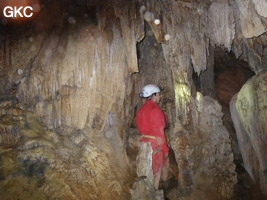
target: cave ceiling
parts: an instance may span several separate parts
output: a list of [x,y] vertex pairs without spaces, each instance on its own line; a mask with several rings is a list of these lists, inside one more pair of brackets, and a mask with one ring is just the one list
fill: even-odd
[[[168,47],[173,46],[171,43],[178,44],[179,51],[186,55],[190,59],[193,64],[194,69],[198,74],[205,69],[209,45],[222,47],[225,51],[233,51],[236,57],[247,61],[252,70],[257,73],[263,70],[266,65],[266,50],[265,46],[266,36],[266,26],[267,22],[264,10],[266,2],[257,0],[248,0],[244,1],[238,0],[227,0],[185,1],[144,1],[140,0],[126,1],[117,0],[111,1],[77,0],[79,1],[58,0],[53,2],[42,0],[40,2],[48,7],[53,4],[49,11],[40,13],[42,17],[32,23],[46,27],[57,25],[61,26],[66,13],[73,16],[76,20],[83,17],[81,10],[89,15],[89,18],[95,18],[97,24],[100,29],[105,28],[109,22],[108,18],[119,18],[126,23],[125,19],[130,19],[129,23],[133,23],[137,43],[142,40],[144,36],[142,29],[143,24],[142,19],[147,21],[151,27],[156,37],[157,41],[163,45],[164,51],[168,51]],[[153,21],[157,18],[160,19],[160,25],[155,25]],[[165,59],[170,62],[168,57],[166,52]],[[132,68],[137,70],[137,66]]]

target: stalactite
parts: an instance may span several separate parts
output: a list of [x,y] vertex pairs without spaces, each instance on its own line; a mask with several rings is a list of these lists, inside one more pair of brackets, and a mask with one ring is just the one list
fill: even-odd
[[[65,1],[46,3],[37,20],[29,24],[30,30],[26,31],[23,25],[11,31],[10,26],[1,25],[1,34],[5,39],[1,48],[1,71],[0,110],[1,124],[0,128],[1,144],[17,145],[12,156],[8,149],[1,154],[5,163],[2,168],[6,179],[1,182],[5,198],[9,198],[14,192],[17,180],[21,185],[31,179],[29,192],[19,189],[19,193],[25,194],[27,199],[32,199],[39,195],[53,199],[130,199],[130,192],[135,174],[131,172],[125,152],[126,141],[126,128],[135,128],[134,115],[140,105],[138,94],[143,86],[150,81],[166,85],[167,98],[160,105],[169,112],[171,128],[167,131],[177,164],[173,165],[179,173],[180,188],[174,188],[170,193],[188,200],[211,192],[216,194],[214,199],[231,198],[236,180],[235,166],[229,139],[229,134],[222,124],[221,108],[215,100],[193,90],[192,81],[193,71],[199,75],[207,70],[209,76],[200,78],[206,80],[212,75],[212,59],[210,59],[210,45],[222,47],[233,51],[238,58],[247,60],[252,70],[257,73],[266,70],[266,21],[263,10],[266,5],[260,0],[212,1],[177,1],[173,0],[159,1],[154,0],[144,1],[97,1],[91,0]],[[263,93],[257,92],[260,117],[265,118]],[[136,42],[145,42],[144,51],[142,55],[137,55]],[[258,132],[265,131],[264,123],[260,121],[256,128]],[[145,183],[144,179],[138,179],[137,192]],[[259,161],[256,159],[251,162],[266,164],[261,154]],[[260,150],[252,151],[256,144],[249,147],[249,152],[259,154]],[[241,110],[248,105],[244,102],[237,104]],[[152,28],[145,33],[145,22]],[[263,84],[256,82],[257,87],[265,88]],[[127,141],[139,139],[134,135]],[[84,13],[91,6],[92,13]],[[211,81],[204,86],[213,87]],[[12,93],[13,84],[18,88]],[[11,127],[8,123],[15,123]],[[155,40],[151,39],[154,34]]]
[[232,42],[235,37],[235,24],[233,12],[233,8],[228,5],[228,1],[222,1],[216,2],[212,3],[208,11],[209,26],[210,34],[211,41],[215,44],[219,46],[222,45],[228,49],[228,51],[230,51]]

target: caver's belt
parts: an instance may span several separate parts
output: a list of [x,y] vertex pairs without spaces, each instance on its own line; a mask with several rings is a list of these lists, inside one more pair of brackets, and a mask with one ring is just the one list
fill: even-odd
[[[142,135],[142,138],[157,139],[155,136],[146,135]],[[158,148],[157,150],[152,153],[152,155],[153,155],[161,151],[161,148]]]
[[146,135],[142,135],[142,138],[147,138],[154,139],[158,139],[154,136]]

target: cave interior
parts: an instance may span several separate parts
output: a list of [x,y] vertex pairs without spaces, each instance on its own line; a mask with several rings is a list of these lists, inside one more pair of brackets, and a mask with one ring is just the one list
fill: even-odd
[[[142,199],[221,200],[267,200],[267,54],[266,48],[267,34],[267,3],[263,0],[163,0],[109,0],[104,1],[90,0],[1,0],[0,5],[0,134],[0,198],[5,200],[26,199],[57,199],[138,200]],[[147,100],[139,97],[142,87],[150,83],[164,86],[163,97],[158,106],[169,116],[168,127],[165,132],[169,147],[169,180],[160,182],[160,187],[157,191],[147,181],[145,177],[137,176],[137,159],[140,148],[140,135],[135,121],[136,113]],[[21,17],[10,18],[3,16],[4,8],[8,6],[33,6],[33,16],[29,18]],[[164,193],[160,198],[159,191]]]

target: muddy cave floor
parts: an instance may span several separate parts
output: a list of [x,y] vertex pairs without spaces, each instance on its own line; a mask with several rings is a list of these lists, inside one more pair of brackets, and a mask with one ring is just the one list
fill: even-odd
[[[247,172],[240,163],[236,162],[235,161],[236,166],[236,170],[238,182],[235,186],[234,190],[234,194],[232,198],[229,200],[267,200],[267,199],[261,192],[259,186],[254,183]],[[172,190],[177,190],[176,195],[177,193],[177,197],[175,199],[183,196],[182,191],[179,190],[179,174],[177,177],[171,176],[169,180],[165,181],[160,181],[159,185],[159,189],[160,189],[164,190],[165,200],[174,200],[173,198],[168,196]],[[138,150],[131,150],[126,152],[129,158],[132,165],[134,165]],[[177,163],[176,164],[174,152],[170,147],[169,157],[170,167],[171,168],[178,164]]]

